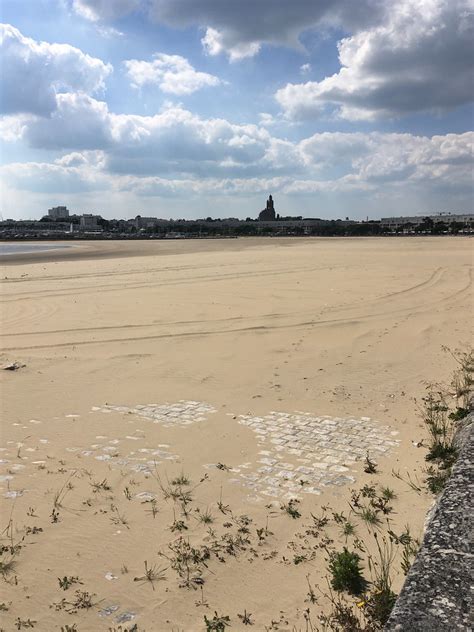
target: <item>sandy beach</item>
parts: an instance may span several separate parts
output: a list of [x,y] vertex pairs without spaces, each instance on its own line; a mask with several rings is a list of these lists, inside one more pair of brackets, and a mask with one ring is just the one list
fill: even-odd
[[[308,630],[308,611],[314,626],[327,605],[327,554],[323,546],[309,543],[308,524],[327,507],[347,514],[352,490],[371,483],[392,488],[396,497],[393,525],[400,530],[408,523],[414,535],[420,538],[431,495],[417,492],[393,473],[422,480],[425,452],[415,445],[425,437],[415,403],[423,396],[426,382],[448,380],[456,363],[441,347],[456,348],[472,343],[472,239],[460,237],[415,237],[407,238],[304,238],[126,242],[80,242],[70,249],[1,257],[1,366],[17,361],[21,369],[0,372],[2,409],[0,487],[2,545],[19,546],[12,570],[1,581],[2,625],[14,631],[17,619],[34,621],[34,631],[70,629],[85,632],[134,629],[138,631],[205,631],[204,616],[227,615],[234,630],[247,629],[244,612],[250,613],[255,630]],[[327,529],[339,548],[348,540],[334,526]],[[377,463],[377,475],[363,472],[366,454]],[[199,550],[192,562],[181,562],[187,545]],[[91,596],[92,608],[76,602],[80,592]],[[308,601],[308,585],[316,587],[316,602]],[[299,518],[286,511],[296,498]],[[73,577],[66,590],[58,580]],[[397,570],[397,590],[404,574]]]

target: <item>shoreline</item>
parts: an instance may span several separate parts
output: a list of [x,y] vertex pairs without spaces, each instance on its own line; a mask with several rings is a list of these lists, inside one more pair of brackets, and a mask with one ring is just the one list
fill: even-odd
[[[238,251],[265,246],[271,246],[275,241],[288,247],[311,243],[335,243],[343,240],[347,242],[361,242],[387,239],[391,240],[395,237],[413,240],[418,237],[423,239],[472,238],[472,235],[383,235],[371,236],[358,236],[241,236],[233,238],[226,237],[175,239],[119,239],[109,240],[103,239],[85,240],[53,240],[55,248],[34,252],[0,254],[0,265],[9,266],[51,262],[89,260],[121,259],[129,257],[144,257],[206,252],[217,252],[223,250]],[[41,243],[47,241],[42,239],[12,240],[0,239],[1,243]]]

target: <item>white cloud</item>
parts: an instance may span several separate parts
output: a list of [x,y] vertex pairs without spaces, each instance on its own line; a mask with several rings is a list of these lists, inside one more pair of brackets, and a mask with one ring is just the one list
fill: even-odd
[[[264,127],[253,125],[236,125],[224,119],[200,117],[180,106],[169,104],[165,110],[153,116],[143,116],[111,113],[105,103],[80,93],[57,95],[56,110],[49,119],[31,118],[18,122],[23,140],[40,149],[62,150],[68,152],[52,164],[51,173],[58,174],[58,182],[65,182],[75,178],[86,186],[107,181],[112,188],[127,181],[136,191],[155,190],[157,181],[161,190],[173,191],[184,190],[190,181],[200,181],[204,188],[212,181],[212,187],[222,191],[221,180],[228,189],[232,180],[247,190],[257,186],[256,181],[278,178],[280,188],[288,193],[382,190],[394,187],[401,191],[415,187],[429,191],[441,188],[468,188],[471,184],[472,149],[474,132],[431,137],[388,133],[320,133],[296,142],[272,136]],[[32,181],[38,178],[44,183],[46,168],[42,163]],[[22,167],[14,166],[10,175],[16,170],[23,174]],[[96,176],[84,176],[92,170]],[[194,191],[198,185],[194,184],[189,191]]]
[[56,95],[61,92],[74,91],[81,91],[92,94],[104,89],[106,77],[113,71],[111,65],[90,56],[78,49],[67,44],[52,44],[45,42],[39,42],[24,36],[17,28],[3,23],[0,27],[0,47],[2,55],[2,88],[1,113],[7,115],[26,113],[47,116],[56,108]]
[[218,55],[224,52],[228,54],[230,61],[238,61],[248,57],[254,57],[260,50],[261,46],[260,42],[237,42],[231,45],[226,44],[224,34],[213,28],[209,27],[201,41],[204,49],[209,55],[214,56]]
[[169,55],[157,52],[151,62],[136,60],[128,60],[124,62],[127,71],[127,75],[133,86],[140,87],[149,84],[158,86],[163,92],[176,95],[187,95],[195,92],[205,87],[216,86],[223,83],[219,78],[208,73],[196,71],[186,58],[178,55]]
[[422,110],[439,110],[452,108],[471,101],[473,97],[472,88],[474,77],[472,63],[474,35],[471,0],[424,0],[417,2],[410,0],[400,0],[393,4],[385,22],[341,40],[338,47],[341,71],[318,82],[312,81],[301,84],[289,84],[276,92],[276,98],[288,118],[303,118],[318,117],[325,108],[334,108],[341,118],[356,120],[368,120],[380,117],[393,117]]
[[32,147],[44,149],[68,149],[75,150],[104,148],[112,145],[112,132],[110,122],[110,117],[106,103],[98,101],[83,93],[66,93],[56,95],[55,102],[55,108],[49,119],[35,118],[30,120],[23,133],[23,137]]
[[300,66],[300,74],[304,75],[310,73],[312,69],[312,67],[310,63],[306,63]]

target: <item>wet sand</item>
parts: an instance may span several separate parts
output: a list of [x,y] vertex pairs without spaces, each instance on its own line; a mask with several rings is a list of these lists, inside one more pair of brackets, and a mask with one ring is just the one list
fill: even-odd
[[[35,620],[35,630],[48,631],[76,623],[78,632],[138,626],[138,630],[205,630],[203,616],[229,615],[233,629],[247,629],[238,614],[252,612],[253,629],[306,630],[305,609],[310,608],[313,624],[328,602],[318,591],[318,603],[308,603],[308,582],[327,591],[325,550],[308,541],[307,528],[325,505],[348,515],[351,490],[369,484],[388,486],[397,494],[392,522],[399,532],[407,522],[419,537],[431,496],[416,493],[392,472],[421,479],[425,452],[413,444],[424,438],[414,399],[422,397],[426,381],[448,380],[455,364],[441,346],[459,347],[472,341],[472,240],[465,238],[421,238],[333,239],[255,239],[155,242],[81,242],[77,248],[3,258],[1,298],[1,365],[16,361],[26,366],[16,371],[0,371],[2,404],[1,467],[2,543],[20,543],[13,571],[1,583],[4,625],[12,630],[17,618]],[[177,569],[177,548],[188,542],[199,551],[210,548],[209,559],[193,568],[190,588]],[[94,595],[91,609],[72,606],[78,590]],[[378,463],[376,475],[363,472],[366,453]],[[346,542],[335,524],[326,527],[339,548]],[[144,579],[145,563],[163,577],[153,582]],[[76,577],[82,582],[63,590],[57,578]],[[294,497],[301,517],[293,519],[285,509]],[[359,536],[372,538],[356,520]],[[396,582],[399,587],[404,577],[397,565]]]

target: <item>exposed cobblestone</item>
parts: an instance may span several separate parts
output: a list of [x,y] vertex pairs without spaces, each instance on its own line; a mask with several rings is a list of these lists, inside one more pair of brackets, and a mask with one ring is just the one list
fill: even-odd
[[152,421],[156,423],[162,424],[166,427],[177,426],[184,426],[205,420],[207,414],[216,412],[215,408],[208,404],[189,400],[182,400],[173,404],[166,403],[160,405],[156,404],[138,405],[131,407],[106,404],[104,407],[92,407],[94,412],[99,411],[105,413],[117,412],[127,414],[133,414]]
[[240,465],[232,470],[240,476],[231,481],[239,483],[252,490],[257,499],[260,495],[274,497],[296,497],[302,493],[320,494],[323,487],[331,485],[342,486],[355,481],[354,472],[349,466],[362,459],[369,453],[372,458],[383,456],[400,443],[395,437],[398,433],[366,417],[359,419],[322,416],[314,416],[309,413],[298,411],[291,413],[273,411],[263,417],[248,415],[239,415],[238,422],[252,429],[257,436],[257,440],[267,449],[261,451],[255,472],[241,472],[242,468],[248,469],[249,464]]

